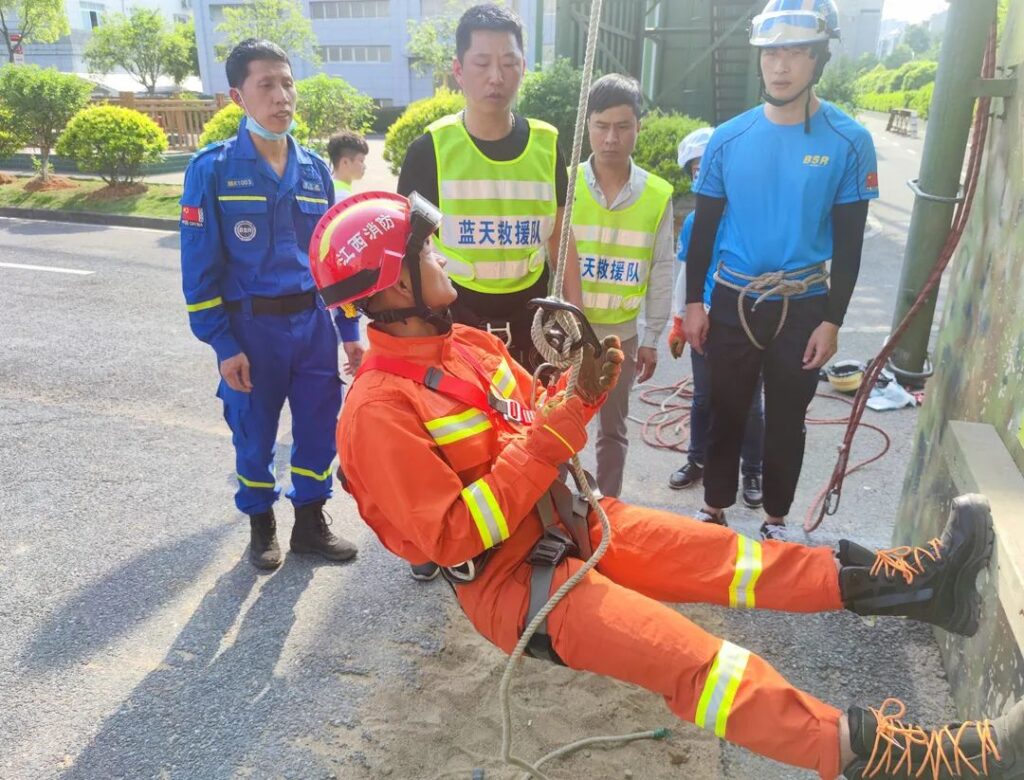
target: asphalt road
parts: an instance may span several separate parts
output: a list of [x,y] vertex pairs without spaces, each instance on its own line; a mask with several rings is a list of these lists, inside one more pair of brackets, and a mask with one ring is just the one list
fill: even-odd
[[[324,750],[349,732],[370,741],[387,737],[360,732],[376,681],[402,675],[414,681],[417,667],[436,658],[444,638],[447,590],[438,583],[413,591],[401,563],[389,556],[365,532],[347,496],[331,500],[336,528],[360,542],[360,557],[349,566],[321,565],[293,556],[272,576],[257,576],[244,558],[248,526],[230,503],[234,483],[230,440],[220,415],[213,355],[189,334],[180,295],[176,234],[0,219],[0,516],[3,522],[0,561],[0,779],[108,778],[347,777],[367,762],[360,750]],[[726,636],[773,660],[790,679],[843,708],[852,703],[878,704],[890,694],[906,699],[913,716],[930,722],[954,714],[930,630],[891,620],[869,627],[853,615],[802,616],[725,613]],[[912,201],[902,181],[916,175],[922,141],[885,135],[877,119],[867,119],[879,150],[882,199],[873,209],[862,274],[838,356],[867,358],[877,350],[889,328]],[[809,542],[829,544],[846,535],[868,544],[887,545],[914,429],[914,411],[868,415],[893,433],[893,450],[885,460],[849,480],[841,511]],[[636,427],[624,498],[685,512],[697,508],[697,493],[672,493],[664,482],[681,457],[643,447]],[[830,472],[841,427],[812,428],[796,512],[801,515]],[[728,747],[722,755],[721,778],[810,777]],[[664,356],[654,382],[674,382],[689,368]],[[737,529],[754,535],[759,520],[740,509],[729,517]],[[816,402],[812,413],[825,417],[842,413],[834,402]],[[873,451],[878,441],[865,432],[853,456]],[[283,537],[292,523],[286,503],[280,513]],[[285,459],[290,438],[284,425],[279,441]]]

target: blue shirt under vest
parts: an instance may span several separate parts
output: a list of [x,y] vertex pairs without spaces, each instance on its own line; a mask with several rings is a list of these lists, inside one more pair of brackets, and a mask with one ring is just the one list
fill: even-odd
[[823,101],[810,120],[810,133],[805,133],[804,122],[793,125],[778,125],[766,119],[763,106],[756,107],[717,127],[705,152],[694,191],[700,195],[727,200],[711,267],[722,264],[749,277],[780,270],[796,271],[832,258],[833,240],[832,210],[833,206],[878,198],[877,162],[872,138],[866,129],[830,103]]

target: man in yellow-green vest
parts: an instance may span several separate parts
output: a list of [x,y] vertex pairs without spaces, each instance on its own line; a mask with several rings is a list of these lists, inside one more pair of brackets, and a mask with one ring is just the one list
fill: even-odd
[[[572,223],[578,249],[584,310],[600,339],[613,333],[620,338],[625,356],[621,378],[602,406],[598,416],[599,431],[596,443],[598,487],[605,496],[617,497],[621,493],[628,442],[626,422],[630,388],[634,379],[642,383],[652,376],[657,364],[657,342],[671,312],[673,243],[672,185],[636,165],[631,159],[640,128],[641,92],[636,79],[611,73],[595,81],[589,94],[587,113],[588,129],[593,155],[578,168]],[[643,306],[643,323],[637,323]]]
[[[457,27],[453,72],[466,97],[466,110],[433,122],[426,133],[409,146],[401,170],[397,192],[406,196],[415,191],[437,205],[445,217],[434,248],[446,258],[448,274],[458,289],[458,299],[451,309],[453,320],[489,331],[503,339],[515,360],[532,369],[537,362],[529,334],[533,313],[527,306],[530,299],[547,296],[557,251],[567,184],[566,164],[559,151],[557,130],[547,123],[526,118],[512,110],[525,69],[521,21],[511,10],[490,3],[468,8]],[[570,241],[564,298],[580,305],[578,258]]]

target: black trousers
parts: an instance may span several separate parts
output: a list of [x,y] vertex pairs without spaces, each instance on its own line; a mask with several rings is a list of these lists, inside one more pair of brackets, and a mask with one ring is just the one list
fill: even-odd
[[749,296],[744,299],[748,325],[757,339],[767,349],[761,350],[753,345],[740,324],[737,308],[738,293],[718,284],[713,292],[706,352],[710,372],[710,418],[704,478],[705,501],[710,507],[721,508],[732,506],[736,501],[740,455],[746,421],[759,376],[764,377],[765,415],[763,479],[764,508],[767,515],[781,517],[789,513],[802,467],[806,433],[804,419],[818,383],[818,371],[802,369],[803,356],[811,334],[824,319],[826,296],[820,295],[790,301],[785,324],[777,337],[773,338],[782,310],[782,301],[764,301],[754,310]]

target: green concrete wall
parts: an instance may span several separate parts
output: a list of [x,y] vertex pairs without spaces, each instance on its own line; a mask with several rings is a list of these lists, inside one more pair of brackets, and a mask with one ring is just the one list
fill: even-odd
[[[993,112],[1006,116],[992,121],[982,178],[969,222],[949,276],[949,293],[934,351],[935,373],[926,386],[926,401],[921,410],[911,463],[906,476],[895,538],[896,544],[916,543],[939,534],[954,488],[943,455],[943,439],[950,419],[992,424],[1019,468],[1024,472],[1024,66],[1024,2],[1013,2],[1010,6],[1000,46],[998,65],[1016,69],[1017,91],[1015,98],[993,101]],[[984,602],[982,627],[976,637],[966,640],[937,632],[956,701],[964,717],[996,711],[1024,694],[1024,663],[987,573],[978,578]]]

